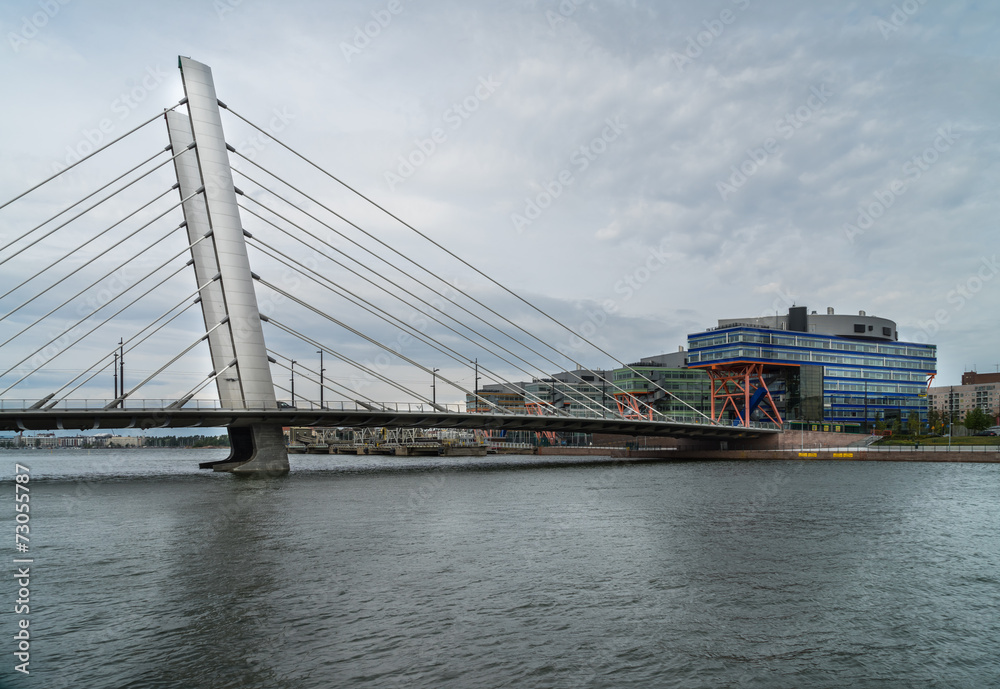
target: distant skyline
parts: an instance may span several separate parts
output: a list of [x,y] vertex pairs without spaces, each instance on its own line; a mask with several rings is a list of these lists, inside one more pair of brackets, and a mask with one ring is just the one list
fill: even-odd
[[[1000,271],[994,239],[998,201],[1000,7],[974,2],[852,2],[820,5],[752,0],[658,3],[635,0],[459,3],[452,0],[269,3],[250,0],[184,0],[168,4],[42,0],[0,6],[0,69],[7,95],[0,135],[0,203],[42,180],[94,144],[125,132],[183,97],[176,55],[187,55],[212,67],[221,100],[475,265],[625,362],[686,347],[686,335],[715,326],[718,319],[785,313],[790,305],[896,320],[901,340],[938,344],[938,385],[958,384],[962,371],[1000,369],[996,345]],[[532,330],[587,368],[616,366],[482,281],[319,177],[227,113],[227,138],[239,151],[312,190],[388,242]],[[68,198],[77,198],[167,142],[158,121],[136,136],[131,155],[113,153],[50,190],[0,211],[0,245]],[[187,346],[204,327],[193,311],[129,363],[130,382]],[[89,364],[121,336],[117,330],[100,344],[59,360],[56,373],[23,391],[28,398]],[[169,396],[196,384],[211,367],[199,348],[181,366],[189,373],[151,387],[139,397]],[[474,374],[437,354],[406,350],[452,379],[471,386]],[[4,292],[35,271],[44,254],[2,265]],[[157,294],[147,313],[163,310],[195,288],[190,275]],[[314,349],[274,337],[283,354],[316,368]],[[392,368],[406,384],[429,395],[430,379],[421,372]],[[42,300],[8,321],[22,327],[44,312]],[[49,252],[82,240],[81,232],[40,245]],[[374,358],[369,346],[344,339],[346,354]],[[440,385],[438,401],[463,401],[462,393]],[[157,254],[162,260],[185,245],[170,239]],[[391,343],[398,335],[382,323],[371,332]],[[139,192],[113,209],[132,209],[144,196]],[[322,304],[338,314],[353,312],[330,298]],[[88,227],[96,231],[113,214],[104,210]],[[248,230],[266,235],[255,218],[243,217]],[[526,376],[492,360],[513,381]],[[17,293],[0,302],[4,314],[16,304]],[[168,167],[147,192],[170,181]],[[239,169],[254,178],[254,166],[240,160]],[[141,321],[126,314],[120,332]],[[264,262],[268,275],[281,275],[280,267]],[[342,336],[324,325],[331,344]],[[372,387],[391,401],[401,395]]]

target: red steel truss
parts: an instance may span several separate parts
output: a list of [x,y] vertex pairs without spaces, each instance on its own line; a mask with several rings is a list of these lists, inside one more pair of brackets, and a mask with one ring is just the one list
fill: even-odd
[[732,409],[742,426],[749,426],[751,399],[760,390],[764,390],[757,406],[769,420],[780,426],[782,422],[781,416],[763,378],[763,363],[737,362],[720,366],[713,366],[706,369],[711,381],[711,418],[720,423],[727,409]]
[[[551,410],[552,408],[550,404],[537,402],[526,402],[525,406],[529,412],[541,416],[546,415],[545,410],[547,409]],[[550,444],[559,444],[556,432],[546,431],[536,432],[536,439],[543,435],[547,438]]]
[[618,392],[613,395],[617,403],[619,413],[623,419],[630,420],[652,420],[653,411],[649,406],[641,402],[634,394],[626,392]]

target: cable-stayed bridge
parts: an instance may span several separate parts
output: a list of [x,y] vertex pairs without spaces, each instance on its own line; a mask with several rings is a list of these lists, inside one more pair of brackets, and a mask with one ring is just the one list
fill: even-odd
[[[585,381],[568,356],[544,335],[555,331],[628,369],[626,364],[285,143],[272,126],[264,129],[218,99],[210,68],[183,56],[180,63],[185,99],[109,142],[84,146],[52,176],[0,205],[0,429],[15,430],[227,426],[234,447],[230,458],[212,468],[241,472],[288,470],[282,426],[367,426],[487,429],[714,438],[747,438],[780,431],[767,425],[723,426],[697,411],[675,419],[630,395],[627,406],[593,398],[571,413],[522,388],[524,409],[505,408],[480,393],[480,380],[513,390],[515,379],[546,380],[556,371]],[[223,119],[284,153],[291,172],[257,163],[255,150],[227,143]],[[96,156],[121,158],[124,171],[106,178],[88,170]],[[166,144],[137,153],[158,119],[166,122]],[[441,277],[447,260],[476,286]],[[439,388],[475,404],[438,403]],[[673,395],[635,369],[654,391]],[[609,380],[611,399],[628,395]],[[493,296],[505,299],[508,311],[494,303]]]

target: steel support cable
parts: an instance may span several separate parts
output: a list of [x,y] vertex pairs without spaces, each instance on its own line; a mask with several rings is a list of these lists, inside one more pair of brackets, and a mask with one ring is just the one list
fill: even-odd
[[[262,245],[285,258],[281,258],[257,247],[265,255],[289,267],[310,273],[307,277],[322,287],[334,293],[384,321],[394,327],[410,333],[416,339],[433,348],[462,365],[470,368],[468,359],[460,353],[434,338],[421,332],[412,326],[352,292],[338,285],[324,276],[304,266],[282,252],[258,239],[251,237],[251,241]],[[513,384],[483,365],[480,370],[485,371],[493,382],[502,382],[511,386]],[[487,405],[495,407],[493,403],[473,392],[475,398]],[[543,402],[531,393],[526,394],[532,394],[536,401]],[[322,281],[330,283],[326,285]]]
[[[563,357],[561,352],[461,289],[449,283],[435,273],[396,249],[308,194],[249,158],[232,149],[236,154],[267,174],[354,228],[377,243],[439,281],[458,292],[474,303]],[[266,191],[310,217],[380,261],[453,304],[544,360],[558,369],[560,365],[510,334],[437,291],[422,281],[342,233],[292,202],[278,194],[242,171],[234,169],[237,173]],[[580,377],[572,374],[581,382],[586,382]]]
[[[360,244],[286,198],[275,192],[247,174],[234,168],[236,172],[269,194],[289,205],[361,249],[386,265],[394,269],[428,290],[453,304],[464,312],[475,318],[526,349],[558,369],[559,364],[519,339],[501,329],[444,294],[436,290],[404,270]],[[459,288],[450,285],[436,274],[377,239],[373,237],[377,242],[406,259],[413,264],[442,282],[504,321],[561,355],[557,350],[492,309]],[[402,290],[482,338],[528,365],[542,372],[544,377],[551,376],[532,363],[446,313],[441,309],[432,305],[383,275],[378,276],[395,287]],[[365,265],[319,238],[301,226],[249,196],[239,191],[237,192],[289,223],[361,266]],[[255,163],[247,157],[247,160],[271,176],[359,230],[368,236],[372,236],[364,230],[310,196]],[[666,416],[644,401],[634,397],[636,402],[658,416]],[[615,415],[621,414],[603,404],[591,401],[598,408]],[[654,383],[655,386],[689,407],[694,411],[698,410]],[[567,372],[580,383],[588,383],[579,374]],[[613,388],[624,394],[630,394],[612,381],[608,381]],[[246,210],[264,221],[274,225],[258,214],[241,205]],[[349,268],[327,256],[328,259],[349,270]],[[594,406],[587,404],[588,410],[595,410]],[[373,281],[358,275],[372,284],[376,285]],[[363,266],[368,270],[375,273],[369,266]],[[652,382],[647,378],[640,375],[645,380]],[[524,372],[520,367],[514,366]],[[350,272],[357,274],[354,270]],[[478,344],[485,349],[489,349]]]
[[[1,252],[18,241],[23,239],[42,227],[100,192],[124,178],[136,170],[165,152],[170,150],[170,146],[168,146],[123,174],[95,190],[86,196],[67,207],[33,228],[0,248]],[[168,161],[157,166],[154,170],[160,167]]]
[[[339,394],[344,394],[333,388],[339,388],[348,392],[351,395],[344,395],[345,398],[352,397],[361,397],[377,405],[378,402],[360,392],[341,384],[328,381],[324,379],[323,388]],[[292,361],[291,358],[277,352],[268,348],[267,351],[276,356]],[[274,359],[275,364],[287,370],[292,371],[292,368]],[[316,372],[308,367],[300,364],[300,369],[304,370],[315,376]],[[302,377],[311,382],[318,383],[318,379],[303,375]],[[305,401],[310,401],[300,394],[299,397]],[[294,396],[292,400],[294,405]]]
[[[67,398],[102,372],[102,363],[107,359],[113,359],[113,355],[117,348],[110,354],[103,356],[96,362],[54,392],[46,399],[57,398],[48,406],[50,407]],[[137,341],[135,341],[143,332],[181,306],[191,296],[188,296],[127,340],[123,341],[123,346],[129,346],[124,352],[130,352],[145,341],[185,313],[199,301],[192,302],[165,321],[160,325]],[[60,397],[59,394],[90,371],[94,371],[91,375]],[[206,285],[210,284],[211,280],[194,293],[196,294]]]
[[[391,285],[425,305],[434,310],[439,311],[442,315],[518,360],[542,373],[543,377],[548,375],[544,371],[485,335],[446,313],[438,307],[428,302],[396,282],[384,276],[379,276]],[[495,356],[514,368],[531,377],[537,375],[510,361],[501,355],[453,328],[429,313],[424,313],[427,317],[491,355]],[[321,254],[327,259],[409,307],[419,311],[415,305],[407,301],[397,294],[331,257]],[[309,237],[318,241],[369,271],[375,273],[372,269],[341,251],[321,238],[317,237],[300,226],[275,211],[268,209],[274,214],[306,233]],[[303,240],[250,209],[242,205],[240,207],[291,238],[309,248],[313,248]],[[385,311],[343,287],[323,276],[327,281],[376,309],[385,313]],[[485,368],[495,377],[493,382],[501,381],[508,384],[513,383]],[[290,260],[295,261],[275,248],[268,247]],[[315,273],[296,261],[299,267],[310,272]],[[265,244],[261,240],[254,238],[258,243]]]
[[[389,266],[491,328],[522,346],[554,366],[559,367],[556,363],[467,308],[386,260],[285,198],[262,185],[242,172],[237,172],[261,188],[355,245],[378,260]],[[379,277],[395,287],[403,291],[473,333],[547,376],[550,375],[540,368],[491,339],[426,301],[387,277],[380,275]],[[306,233],[312,238],[324,244],[370,272],[377,274],[373,269],[321,239],[279,213],[243,193],[243,196]],[[331,257],[326,257],[330,260],[376,286],[379,286],[369,279],[362,276]],[[240,206],[250,213],[273,225],[273,224],[244,206]],[[584,382],[582,378],[576,376],[580,382]],[[449,285],[458,291],[464,294],[461,290]],[[489,349],[480,344],[483,349]]]
[[[59,225],[31,241],[30,243],[20,248],[14,253],[6,258],[0,260],[0,266],[14,258],[65,227],[71,223],[115,196],[142,179],[147,175],[156,170],[158,168],[154,168],[131,181],[111,194]],[[171,161],[165,161],[161,166],[166,164]],[[40,272],[48,271],[47,267]]]
[[[112,299],[71,326],[2,373],[0,373],[0,377],[5,376],[22,364],[38,354],[64,336],[70,333],[81,324],[140,284],[154,275],[183,253],[206,237],[202,237],[184,250],[175,254],[123,292]],[[83,335],[59,351],[6,389],[0,391],[0,395],[5,393],[31,375],[47,363],[57,357],[118,315],[185,269],[190,264],[185,264],[135,299],[130,302]]]
[[[124,217],[102,232],[92,237],[82,244],[78,246],[69,253],[52,263],[0,296],[1,300],[67,258],[108,232],[121,223],[156,202],[164,196],[170,193],[173,189],[169,189],[143,206]],[[10,312],[0,316],[1,321],[37,299],[98,259],[103,258],[106,254],[98,254],[93,257],[43,290],[39,292]],[[117,247],[166,215],[178,206],[173,206],[162,214],[143,225],[116,243]]]
[[[330,391],[341,395],[346,399],[351,399],[356,402],[359,397],[367,400],[378,407],[380,403],[369,397],[359,392],[340,384],[329,382],[324,379],[323,388]],[[286,370],[291,371],[290,367],[274,359],[275,364]],[[308,375],[302,375],[303,378],[312,383],[318,383],[318,380]],[[304,370],[311,374],[315,375],[316,372],[305,366],[300,365],[300,369]],[[346,395],[333,388],[339,388],[348,392],[351,395]],[[289,357],[278,354],[272,350],[267,350],[281,357],[291,360]],[[291,394],[291,391],[276,384],[274,385]],[[301,395],[297,396],[304,401],[311,401]],[[292,404],[294,405],[295,400],[292,396]]]
[[[308,217],[318,222],[328,229],[387,266],[412,280],[426,289],[456,306],[463,311],[554,366],[558,369],[559,365],[512,335],[502,330],[482,317],[427,284],[386,259],[302,208],[293,202],[277,193],[257,180],[251,177],[244,172],[233,168],[240,175],[281,201],[291,206]],[[249,162],[330,213],[361,232],[389,250],[397,254],[433,277],[461,294],[470,300],[486,309],[498,317],[518,327],[490,308],[486,306],[456,286],[452,285],[442,278],[367,232],[362,228],[299,189],[258,165],[248,158],[243,157]],[[243,193],[243,195],[283,219],[288,220],[273,210]],[[398,285],[381,275],[384,280],[398,287]],[[348,256],[344,252],[331,246],[335,250],[343,255]],[[360,261],[349,257],[356,263],[363,265]],[[374,273],[374,270],[369,267],[364,267]],[[434,307],[439,311],[442,309]],[[297,225],[301,229],[307,231]],[[552,349],[549,345],[545,345]]]
[[[161,219],[181,205],[186,201],[202,191],[204,190],[201,188],[190,195],[177,204],[168,209],[148,222],[133,233],[133,235],[153,224],[155,222]],[[15,309],[0,317],[0,321],[5,319],[44,294],[59,284],[65,279],[74,273],[71,273],[55,283],[25,302],[21,304]],[[130,259],[119,266],[120,267],[124,266],[130,261],[139,256],[150,248],[164,239],[165,237],[159,240],[149,247],[147,247],[138,253]],[[168,235],[185,225],[183,222],[178,228],[174,228]],[[106,277],[115,271],[111,271],[112,272],[107,274],[103,277]],[[96,259],[92,259],[88,263],[92,262]],[[132,235],[129,235],[126,239],[130,238]],[[101,257],[100,255],[94,258]],[[91,287],[95,284],[94,282]],[[167,193],[169,193],[169,189]]]
[[279,322],[274,318],[262,316],[262,321],[269,323],[311,345],[316,347],[333,356],[339,360],[395,388],[408,395],[433,405],[434,403],[422,395],[405,387],[383,375],[355,361],[332,350],[321,343]]
[[[36,372],[46,364],[53,360],[100,328],[141,299],[181,272],[187,265],[179,268],[144,293],[66,346],[58,351],[51,357],[47,359],[5,389],[0,391],[0,395],[5,393]],[[77,327],[93,315],[92,313],[79,321],[68,329],[64,330],[61,334],[33,352],[3,373],[0,377],[6,375],[25,362],[38,354],[61,337],[70,333]],[[163,266],[152,272],[158,272]]]
[[[426,335],[404,321],[317,272],[303,265],[283,252],[256,238],[251,236],[251,241],[264,247],[270,251],[255,247],[265,255],[293,269],[308,273],[307,277],[323,287],[384,321],[394,327],[409,332],[412,336],[464,366],[471,368],[468,358],[430,335]],[[484,365],[480,367],[494,383],[514,384],[507,380]],[[456,331],[428,314],[428,317],[476,345],[481,346],[463,334]],[[497,406],[488,400],[474,393],[475,398],[490,406]],[[512,366],[519,367],[484,347],[487,352],[500,358]],[[532,393],[527,392],[538,402],[544,402]],[[401,301],[408,306],[414,307],[403,299]],[[518,369],[529,375],[533,375],[522,369]]]
[[[592,342],[485,273],[469,263],[394,214],[284,143],[237,113],[220,101],[220,106],[228,111],[325,175],[398,222],[518,300],[621,366],[715,424],[715,421],[668,390]],[[443,282],[448,283],[435,274],[359,227],[297,189],[297,191],[379,243]],[[459,292],[506,322],[560,355],[565,356],[552,346],[469,295],[462,290],[455,288]],[[291,185],[246,157],[241,155],[245,159],[295,190]],[[652,407],[641,400],[637,400],[651,411],[655,411]]]
[[[273,383],[275,389],[288,393],[291,395],[291,391],[289,389],[278,383]],[[292,398],[292,406],[294,409],[294,398]],[[303,376],[307,380],[311,380],[307,376]],[[282,368],[287,368],[286,366]]]
[[[280,195],[274,192],[249,176],[242,172],[235,170],[241,175],[267,192],[301,212],[357,246],[377,259],[397,271],[408,277],[448,302],[453,304],[460,309],[518,344],[524,347],[550,364],[558,368],[558,364],[516,338],[500,329],[496,326],[452,299],[431,287],[425,283],[404,271],[390,262],[361,245],[321,220]],[[419,301],[429,306],[451,320],[509,354],[513,357],[520,360],[529,366],[541,372],[545,378],[551,375],[547,373],[530,362],[465,324],[446,313],[442,309],[431,304],[395,282],[384,276],[379,277],[395,287],[405,292]],[[359,265],[374,273],[370,267],[366,266],[359,261],[314,235],[304,228],[277,212],[243,193],[243,196],[306,233],[313,238],[334,250]],[[328,259],[374,285],[378,287],[380,286],[369,279],[364,277],[332,258],[327,256]],[[275,227],[277,226],[251,210],[243,206],[240,207]],[[654,409],[648,404],[640,400],[636,400],[641,404],[658,415],[663,415]],[[609,381],[612,387],[620,392],[628,394],[625,390],[616,385],[613,381]],[[503,358],[504,361],[529,375],[535,378],[535,374],[531,374]],[[618,412],[598,403],[597,406],[613,414],[617,414]],[[578,382],[586,383],[581,376],[571,372],[572,376],[576,378]],[[481,344],[475,343],[487,351],[490,350]],[[461,293],[465,294],[462,290],[454,288]],[[383,291],[387,291],[384,287],[380,287]],[[474,301],[479,302],[473,298],[468,297]],[[399,299],[397,295],[392,296]],[[492,311],[489,307],[485,307],[489,310]],[[435,321],[441,323],[436,318]],[[495,355],[495,351],[490,353]]]
[[441,375],[437,375],[430,369],[388,346],[376,340],[316,308],[304,301],[259,277],[258,281],[269,288],[303,307],[324,318],[357,336],[382,349],[388,353],[430,374],[466,394],[473,394],[458,384]]
[[[264,246],[268,251],[257,247],[262,253],[294,270],[304,271],[316,283],[393,326],[408,331],[417,339],[464,366],[471,368],[468,358],[430,335],[426,335],[404,321],[317,272],[303,265],[286,254],[255,237],[250,236],[251,242]],[[486,352],[499,358],[529,376],[533,375],[492,351],[428,314],[431,319],[477,346],[482,347]],[[513,383],[484,365],[480,367],[493,382],[509,385]],[[493,403],[474,392],[473,397],[489,406],[496,407]],[[536,403],[545,403],[542,399],[532,393],[523,390],[525,395],[530,395]],[[391,295],[398,297],[376,284],[371,283]],[[403,303],[414,309],[413,305],[400,298]],[[599,405],[608,412],[612,409]],[[301,240],[286,232],[293,239]],[[284,231],[279,226],[275,228]],[[321,280],[330,284],[323,284]]]
[[[2,347],[32,328],[43,320],[85,293],[92,288],[146,252],[150,250],[169,237],[175,232],[185,226],[184,222],[182,224],[172,229],[162,237],[102,276],[45,314],[39,317],[34,321],[10,337],[0,345]],[[0,321],[6,318],[7,315],[0,317]],[[17,308],[19,309],[26,304],[23,304]],[[36,295],[33,299],[41,295]]]
[[187,98],[184,98],[174,106],[166,109],[138,125],[132,129],[113,140],[101,146],[74,163],[15,197],[7,201],[0,205],[0,210],[63,174],[88,159],[120,141],[147,125],[151,122],[165,115],[165,113],[171,111],[187,102]]
[[[392,286],[435,311],[439,312],[444,316],[475,335],[485,340],[504,352],[543,373],[543,375],[549,375],[541,369],[534,366],[530,362],[464,323],[446,313],[439,307],[432,304],[393,280],[377,273],[370,267],[339,249],[323,239],[314,235],[310,232],[287,217],[251,198],[247,197],[273,214],[305,233],[312,239],[318,241],[357,265],[374,274]],[[362,274],[334,258],[323,254],[324,258],[377,288],[411,308],[419,310],[414,304],[408,302],[396,293]],[[450,327],[429,313],[424,313],[431,319],[463,338],[471,342],[485,351],[500,358],[513,367],[532,377],[536,375],[525,370],[492,351],[487,347]],[[251,214],[309,248],[313,248],[301,239],[250,209],[244,205],[240,205],[241,208]],[[444,299],[448,300],[446,296],[436,291],[418,280],[417,282]],[[322,221],[296,207],[301,212],[321,223]],[[280,200],[290,203],[281,197],[275,194]],[[395,269],[400,270],[391,264],[387,264]],[[460,308],[461,305],[449,300]],[[500,330],[501,334],[507,335]]]
[[186,394],[180,397],[174,402],[167,406],[167,409],[177,409],[182,407],[204,388],[224,373],[237,364],[237,360],[233,359],[230,363],[218,371],[213,371],[209,373],[205,380],[200,382]]
[[227,316],[211,328],[178,354],[127,392],[124,392],[104,408],[109,409],[123,402],[129,397],[174,363],[184,356],[202,342],[209,338],[215,330],[229,322],[229,316]]

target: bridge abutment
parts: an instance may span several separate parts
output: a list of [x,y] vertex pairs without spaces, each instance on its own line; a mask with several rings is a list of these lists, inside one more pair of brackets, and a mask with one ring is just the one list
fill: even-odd
[[261,425],[228,427],[231,449],[229,457],[224,460],[201,463],[200,468],[221,472],[227,472],[239,474],[278,475],[288,473],[290,466],[281,426]]

